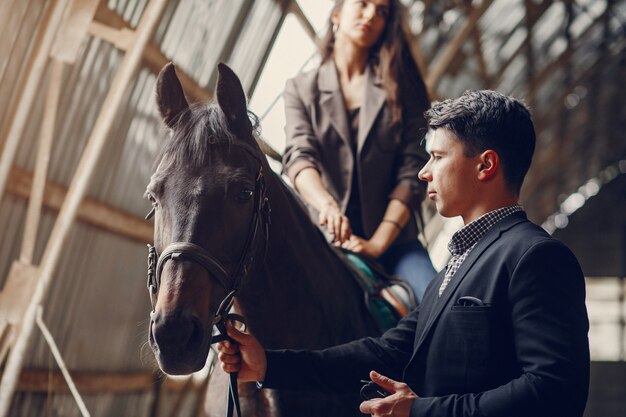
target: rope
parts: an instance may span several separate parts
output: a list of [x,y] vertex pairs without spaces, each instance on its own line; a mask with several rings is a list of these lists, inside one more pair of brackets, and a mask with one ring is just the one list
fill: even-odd
[[43,309],[41,305],[38,305],[36,312],[36,322],[42,333],[60,369],[71,392],[81,412],[82,416],[86,417],[90,417],[90,414],[85,405],[85,404],[72,379],[55,342],[53,337],[43,321],[42,314]]

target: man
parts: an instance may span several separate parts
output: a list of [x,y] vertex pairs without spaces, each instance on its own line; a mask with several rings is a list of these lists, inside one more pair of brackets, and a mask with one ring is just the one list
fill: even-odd
[[582,416],[587,398],[589,375],[588,320],[585,305],[584,279],[576,259],[566,247],[529,221],[518,203],[519,192],[531,162],[535,144],[534,128],[527,108],[519,101],[492,91],[471,91],[458,98],[436,103],[426,114],[430,129],[427,146],[431,158],[418,177],[428,183],[428,195],[435,203],[440,214],[446,217],[462,216],[465,226],[454,235],[449,244],[452,257],[447,267],[430,283],[420,307],[379,338],[367,338],[320,351],[264,351],[253,336],[229,329],[229,333],[240,346],[224,343],[219,347],[223,370],[228,372],[239,371],[240,380],[262,381],[265,387],[291,387],[296,389],[329,388],[338,391],[356,391],[366,374],[390,395],[362,402],[360,412],[377,416]]

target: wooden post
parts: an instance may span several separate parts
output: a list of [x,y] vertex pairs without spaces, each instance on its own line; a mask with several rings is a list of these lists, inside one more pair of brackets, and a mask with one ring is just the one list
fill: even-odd
[[71,64],[75,63],[80,48],[86,38],[87,32],[96,12],[101,0],[71,0],[70,4],[62,25],[56,37],[51,54],[51,56],[60,61]]
[[62,80],[63,63],[53,59],[52,65],[40,134],[40,141],[37,154],[36,164],[27,213],[24,234],[22,241],[20,260],[23,262],[33,264],[33,254],[36,241],[48,168],[57,112]]
[[88,186],[120,105],[127,92],[127,88],[139,67],[144,49],[150,40],[167,4],[167,0],[152,0],[147,6],[135,33],[133,45],[125,55],[107,96],[79,164],[45,250],[40,269],[40,274],[38,283],[20,327],[15,343],[10,351],[0,385],[0,417],[6,417],[7,415],[23,362],[28,342],[34,327],[37,307],[43,299],[51,280],[79,206]]
[[436,88],[437,84],[445,73],[457,53],[463,44],[474,29],[480,18],[489,7],[493,0],[483,0],[480,6],[472,10],[465,23],[461,29],[457,33],[436,61],[431,66],[426,76],[426,83],[430,91],[436,92]]
[[33,293],[36,285],[39,272],[37,268],[29,264],[15,260],[12,265],[2,292],[0,292],[0,363],[4,361],[4,358],[13,344],[20,322],[26,311],[30,297]]
[[[308,19],[301,8],[297,1],[291,1],[288,5],[288,12],[292,12],[299,22],[303,29],[309,37],[317,46],[321,45],[321,39],[317,37],[317,35],[313,26]],[[280,31],[280,26],[276,29]]]
[[7,123],[9,127],[0,161],[0,202],[4,191],[9,172],[13,163],[14,158],[35,98],[39,92],[39,86],[47,64],[55,36],[59,28],[65,10],[69,0],[52,0],[41,30],[42,35],[37,41],[36,51],[25,80],[25,85],[17,104],[15,112]]

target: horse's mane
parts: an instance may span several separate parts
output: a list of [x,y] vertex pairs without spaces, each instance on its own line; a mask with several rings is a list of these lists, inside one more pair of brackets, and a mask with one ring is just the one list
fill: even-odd
[[[205,166],[208,162],[210,146],[217,144],[233,144],[238,138],[229,127],[226,117],[221,109],[216,103],[210,102],[202,103],[194,103],[179,116],[176,126],[167,140],[156,160],[158,164],[169,167],[177,167],[183,165],[194,170]],[[248,114],[254,130],[258,130],[259,123],[256,115],[248,110]]]

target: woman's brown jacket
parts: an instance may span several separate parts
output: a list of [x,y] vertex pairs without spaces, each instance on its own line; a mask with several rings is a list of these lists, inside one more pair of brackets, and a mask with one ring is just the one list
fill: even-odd
[[[360,200],[364,238],[370,239],[382,219],[390,199],[397,199],[407,205],[411,211],[418,212],[425,193],[426,184],[418,179],[417,173],[429,159],[421,143],[426,131],[423,110],[410,104],[404,106],[402,128],[398,135],[390,126],[391,114],[381,82],[369,65],[366,74],[366,88],[359,116],[356,157],[359,174]],[[317,69],[297,76],[287,82],[284,93],[286,124],[286,147],[283,159],[284,170],[294,184],[295,177],[305,168],[311,167],[319,171],[324,185],[345,213],[351,190],[354,164],[346,109],[334,62],[329,60]],[[394,243],[400,243],[417,237],[417,227],[414,215]],[[317,219],[317,213],[311,208],[312,219]]]

